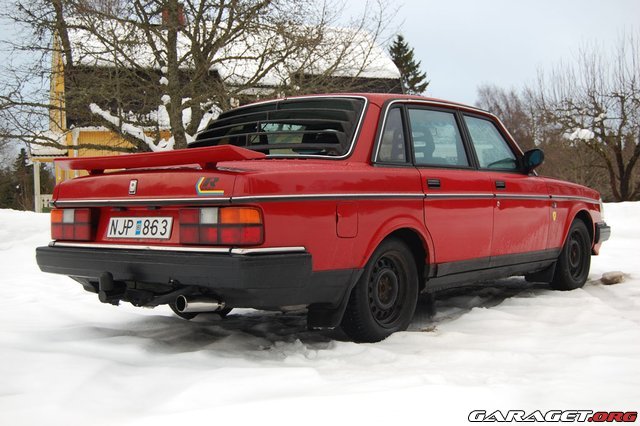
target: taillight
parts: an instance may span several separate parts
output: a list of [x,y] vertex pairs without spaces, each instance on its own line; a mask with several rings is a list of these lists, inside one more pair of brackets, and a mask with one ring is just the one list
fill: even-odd
[[222,245],[258,245],[263,242],[264,234],[262,215],[259,209],[251,207],[223,207],[219,208],[204,208],[180,209],[180,243],[185,244]]
[[92,228],[91,209],[55,209],[51,211],[51,237],[55,240],[67,240],[86,241],[91,240],[92,232]]

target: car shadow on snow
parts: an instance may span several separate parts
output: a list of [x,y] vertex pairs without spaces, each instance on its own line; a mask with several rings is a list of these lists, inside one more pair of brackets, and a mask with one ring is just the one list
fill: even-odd
[[[306,346],[315,349],[329,348],[334,341],[349,341],[348,337],[339,329],[334,330],[312,331],[307,330],[305,312],[292,312],[286,313],[249,310],[234,310],[223,320],[216,314],[201,314],[193,320],[189,321],[173,316],[167,310],[167,315],[146,315],[142,318],[122,323],[122,329],[113,326],[102,328],[93,327],[93,333],[102,338],[124,337],[142,340],[144,349],[158,353],[183,353],[203,350],[238,351],[267,350],[279,345],[300,342]],[[475,283],[473,286],[443,291],[431,295],[423,294],[419,299],[414,319],[409,327],[409,332],[427,332],[435,330],[438,325],[453,321],[475,308],[489,308],[501,304],[504,300],[525,292],[537,292],[547,290],[548,284],[530,283],[521,278],[511,278],[502,280]]]
[[528,282],[521,277],[511,277],[506,279],[476,282],[467,286],[445,290],[432,294],[421,294],[412,323],[409,327],[409,331],[433,331],[440,324],[454,321],[475,308],[490,308],[498,305],[510,298],[526,292],[533,293],[545,291],[550,288],[548,283],[534,283]]

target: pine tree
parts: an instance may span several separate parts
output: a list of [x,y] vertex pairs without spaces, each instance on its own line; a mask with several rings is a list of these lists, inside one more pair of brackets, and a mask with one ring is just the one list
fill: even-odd
[[426,79],[426,73],[420,70],[421,61],[416,61],[414,57],[414,49],[409,47],[403,36],[398,34],[389,49],[389,53],[394,63],[398,68],[401,74],[403,88],[403,92],[409,94],[422,94],[430,83]]
[[33,210],[34,191],[33,190],[33,167],[29,165],[29,159],[26,151],[23,147],[14,163],[12,172],[13,182],[15,190],[15,208],[22,210]]

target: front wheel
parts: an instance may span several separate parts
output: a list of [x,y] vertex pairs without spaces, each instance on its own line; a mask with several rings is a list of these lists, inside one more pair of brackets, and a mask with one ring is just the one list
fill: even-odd
[[389,239],[380,244],[367,263],[361,277],[351,293],[341,325],[346,334],[356,342],[376,342],[384,339],[394,332],[403,330],[407,328],[413,316],[417,302],[418,288],[418,277],[415,260],[409,249],[401,240]]
[[569,231],[567,238],[557,262],[555,273],[551,285],[552,288],[558,290],[572,290],[582,287],[585,283],[589,274],[591,255],[591,240],[586,226],[584,222],[580,220],[574,220]]

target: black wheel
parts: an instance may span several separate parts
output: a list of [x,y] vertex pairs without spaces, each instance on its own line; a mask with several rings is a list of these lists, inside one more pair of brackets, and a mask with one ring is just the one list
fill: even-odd
[[555,273],[551,285],[552,288],[558,290],[570,290],[582,287],[585,283],[589,274],[591,255],[591,240],[586,226],[584,222],[580,220],[574,220],[569,231],[567,238],[557,262]]
[[346,334],[356,342],[376,342],[384,339],[394,332],[403,330],[407,328],[413,316],[417,302],[418,288],[418,277],[415,261],[408,247],[401,241],[394,239],[384,240],[376,250],[367,263],[361,277],[351,293],[341,325]]

